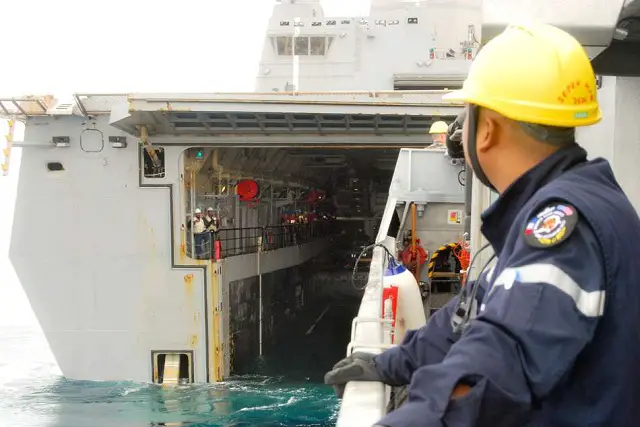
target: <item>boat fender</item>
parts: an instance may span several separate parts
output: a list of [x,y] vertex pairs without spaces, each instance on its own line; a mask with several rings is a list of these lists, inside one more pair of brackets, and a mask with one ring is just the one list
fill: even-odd
[[399,343],[403,341],[406,331],[420,328],[426,324],[426,318],[419,287],[414,275],[396,260],[391,257],[383,275],[383,300],[385,288],[397,287],[397,294],[394,341]]

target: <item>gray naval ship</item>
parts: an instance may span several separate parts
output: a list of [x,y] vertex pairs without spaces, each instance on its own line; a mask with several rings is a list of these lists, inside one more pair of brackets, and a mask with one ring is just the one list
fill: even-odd
[[[579,131],[579,141],[592,155],[609,159],[632,202],[640,207],[640,182],[637,178],[640,95],[640,0],[534,1],[426,0],[422,1],[372,0],[368,17],[326,17],[318,0],[282,0],[273,7],[254,93],[76,94],[66,99],[43,96],[0,97],[0,113],[10,123],[2,170],[8,174],[12,146],[23,148],[10,252],[11,260],[64,376],[84,380],[129,380],[167,384],[220,382],[233,373],[236,362],[265,353],[276,336],[296,321],[296,313],[332,298],[353,297],[357,316],[343,328],[352,330],[346,351],[379,351],[394,344],[384,318],[382,275],[390,252],[399,258],[405,239],[422,247],[429,258],[415,276],[425,300],[404,306],[403,310],[424,312],[423,320],[455,294],[465,262],[462,248],[473,253],[484,243],[478,214],[497,197],[470,176],[459,153],[440,144],[439,133],[429,133],[439,121],[450,125],[463,106],[441,100],[443,93],[460,87],[479,48],[515,19],[538,19],[568,30],[584,44],[599,75],[599,96],[605,116],[601,124]],[[337,422],[339,426],[370,426],[387,411],[389,388],[377,383],[349,383]],[[311,278],[304,272],[326,253],[338,253],[339,238],[378,246],[363,257],[366,268],[351,281],[367,284],[361,288],[336,278],[335,267]],[[24,141],[13,141],[13,131],[22,121],[26,127]],[[345,263],[350,277],[354,254]]]

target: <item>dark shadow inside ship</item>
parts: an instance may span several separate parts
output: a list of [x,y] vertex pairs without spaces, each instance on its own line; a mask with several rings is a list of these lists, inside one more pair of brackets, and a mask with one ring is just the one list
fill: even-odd
[[[318,382],[332,365],[345,355],[350,338],[352,320],[357,314],[367,276],[371,253],[364,254],[353,279],[353,265],[363,248],[373,243],[386,204],[388,191],[400,148],[381,146],[377,148],[262,148],[209,147],[188,149],[184,154],[184,178],[190,191],[185,197],[186,256],[198,259],[222,259],[258,252],[270,252],[323,239],[330,241],[318,256],[297,265],[229,282],[229,355],[232,376],[255,374],[284,377],[290,380]],[[259,322],[260,302],[260,282],[262,286],[262,328]],[[205,231],[193,219],[204,221]],[[262,354],[260,350],[260,333],[262,329]]]
[[[257,335],[255,331],[244,329],[234,337],[236,348],[232,359],[233,375],[256,374],[272,377],[283,376],[292,381],[322,382],[324,374],[335,362],[344,357],[350,338],[352,320],[357,314],[362,295],[362,288],[366,283],[366,261],[360,265],[354,281],[352,270],[355,259],[360,251],[359,245],[353,245],[357,238],[357,228],[354,233],[339,234],[332,238],[332,250],[306,263],[289,269],[272,273],[284,279],[281,283],[270,283],[270,289],[265,289],[263,357],[259,356]],[[240,353],[237,346],[244,338],[250,340]],[[342,227],[354,229],[353,223],[346,223]]]

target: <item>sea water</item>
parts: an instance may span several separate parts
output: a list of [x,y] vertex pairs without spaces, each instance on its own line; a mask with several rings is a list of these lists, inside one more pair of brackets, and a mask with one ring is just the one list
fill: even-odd
[[[343,306],[334,302],[320,322],[307,334],[309,324],[313,324],[314,315],[302,320],[299,329],[307,331],[278,346],[278,350],[259,360],[250,369],[254,374],[235,377],[223,383],[204,385],[190,385],[167,389],[157,385],[122,382],[71,381],[63,378],[37,325],[0,325],[0,427],[46,427],[145,427],[166,425],[199,426],[334,426],[339,404],[331,388],[322,383],[322,374],[345,352],[344,333],[348,339],[349,321],[353,316],[353,303]],[[319,304],[316,311],[323,311],[327,307]]]

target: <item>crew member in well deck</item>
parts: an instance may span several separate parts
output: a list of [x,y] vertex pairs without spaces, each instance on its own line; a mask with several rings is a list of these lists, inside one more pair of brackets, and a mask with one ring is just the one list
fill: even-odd
[[[595,124],[601,120],[594,74],[584,48],[569,34],[548,25],[511,26],[485,46],[474,61],[462,90],[448,97],[466,102],[463,140],[466,160],[480,181],[500,193],[499,199],[482,214],[482,231],[499,257],[494,269],[485,270],[423,328],[408,335],[402,345],[379,354],[357,353],[339,362],[324,379],[341,393],[347,381],[382,381],[391,385],[409,385],[408,402],[382,419],[378,425],[392,427],[424,426],[489,427],[518,426],[608,427],[640,425],[640,383],[634,379],[640,374],[640,335],[632,331],[640,316],[640,289],[633,260],[640,254],[640,221],[604,158],[588,161],[586,152],[575,143],[575,127]],[[476,288],[477,310],[471,305]]]
[[209,231],[214,231],[212,228],[214,222],[215,214],[214,210],[212,207],[208,207],[210,208],[207,208],[206,213],[204,217],[204,225],[206,230]]
[[448,129],[448,125],[443,121],[436,121],[431,125],[429,132],[431,136],[432,140],[432,144],[427,148],[445,148],[446,136]]
[[207,237],[205,221],[202,215],[202,212],[200,208],[195,208],[195,216],[192,221],[192,231],[194,239],[195,247],[195,255],[196,259],[203,259],[207,251]]
[[204,220],[204,224],[209,235],[207,239],[209,248],[210,256],[211,259],[220,259],[221,245],[219,233],[219,222],[214,210],[212,207],[208,207],[206,213]]

